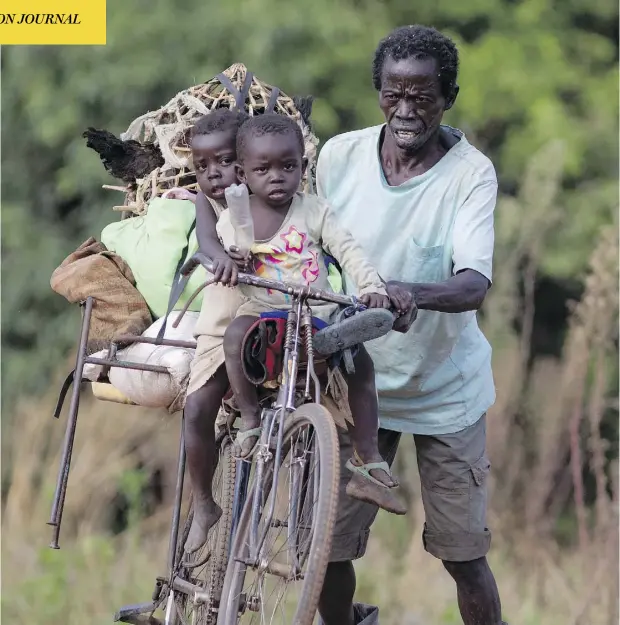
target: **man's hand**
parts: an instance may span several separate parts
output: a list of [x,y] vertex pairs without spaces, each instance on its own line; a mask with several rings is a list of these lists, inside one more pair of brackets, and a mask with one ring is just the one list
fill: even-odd
[[213,275],[216,282],[233,287],[237,285],[238,281],[238,269],[234,260],[227,255],[219,256],[212,259],[213,269]]
[[379,308],[390,309],[390,299],[388,296],[376,293],[367,293],[359,298],[362,304],[363,304],[369,308]]
[[252,256],[250,252],[246,256],[242,255],[238,247],[232,245],[227,252],[228,256],[234,261],[238,269],[243,272],[246,273],[250,272],[252,267]]
[[399,285],[393,282],[388,282],[386,286],[386,290],[391,303],[398,316],[402,316],[406,314],[410,311],[411,307],[415,305],[411,291],[403,288]]
[[175,187],[166,191],[162,194],[162,198],[167,199],[188,200],[196,204],[196,194],[195,194],[184,188]]

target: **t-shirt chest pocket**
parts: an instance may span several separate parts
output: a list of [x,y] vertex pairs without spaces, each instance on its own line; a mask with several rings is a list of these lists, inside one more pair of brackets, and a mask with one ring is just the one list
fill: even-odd
[[444,275],[444,252],[445,246],[421,247],[411,239],[408,243],[403,257],[402,276],[401,280],[406,282],[421,283],[428,283],[441,282],[449,277]]

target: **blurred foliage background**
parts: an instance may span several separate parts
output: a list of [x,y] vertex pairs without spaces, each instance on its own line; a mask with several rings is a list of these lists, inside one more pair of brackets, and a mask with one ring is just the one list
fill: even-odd
[[[65,552],[41,552],[62,427],[50,419],[55,394],[48,389],[67,373],[77,337],[79,313],[48,288],[52,270],[79,244],[118,216],[110,210],[119,197],[100,185],[114,182],[80,135],[90,125],[120,134],[136,116],[165,104],[177,91],[207,79],[239,60],[260,78],[292,95],[315,95],[313,122],[322,143],[334,134],[382,122],[371,80],[371,62],[377,42],[395,26],[411,23],[431,24],[454,38],[461,54],[460,96],[445,122],[458,127],[494,161],[500,181],[495,284],[481,314],[485,331],[493,344],[498,398],[489,427],[495,483],[491,519],[496,532],[494,561],[509,618],[522,623],[617,623],[617,492],[618,394],[617,339],[618,86],[618,3],[614,0],[417,0],[317,0],[307,5],[279,0],[230,0],[218,3],[195,0],[108,0],[108,44],[104,47],[4,47],[2,51],[2,293],[3,559],[14,593],[2,602],[10,621],[48,624],[107,623],[119,602],[142,602],[162,564],[179,422],[146,416],[138,410],[85,403],[76,449],[81,478],[71,477]],[[459,623],[451,580],[420,550],[420,509],[416,511],[405,520],[381,517],[372,545],[374,577],[366,559],[359,564],[361,599],[385,602],[386,623]],[[405,452],[400,455],[412,502],[418,502],[414,462]],[[381,569],[406,573],[406,582],[383,586],[376,574]],[[83,594],[69,606],[68,578],[84,583]],[[92,436],[109,449],[95,453]]]

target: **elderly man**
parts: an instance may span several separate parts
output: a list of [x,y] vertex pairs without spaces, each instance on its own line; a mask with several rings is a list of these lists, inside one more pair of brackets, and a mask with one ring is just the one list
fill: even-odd
[[[441,124],[444,112],[454,105],[459,89],[457,85],[458,53],[453,42],[437,31],[420,25],[398,28],[378,44],[373,64],[373,81],[387,123],[333,137],[322,149],[317,166],[317,193],[328,200],[384,279],[403,283],[412,293],[419,315],[407,335],[394,332],[367,345],[375,365],[381,420],[380,449],[387,462],[393,462],[401,434],[414,435],[425,514],[423,540],[426,551],[440,559],[456,583],[459,608],[465,625],[502,625],[498,588],[486,559],[492,537],[486,523],[488,461],[485,414],[495,399],[490,346],[478,327],[476,314],[491,284],[497,178],[492,162],[468,142],[461,131]],[[324,625],[378,624],[378,608],[353,603],[356,582],[352,560],[363,556],[377,508],[346,497],[345,486],[351,476],[343,469],[339,511],[329,565],[319,605]],[[344,459],[351,457],[351,440],[343,433],[340,451]]]

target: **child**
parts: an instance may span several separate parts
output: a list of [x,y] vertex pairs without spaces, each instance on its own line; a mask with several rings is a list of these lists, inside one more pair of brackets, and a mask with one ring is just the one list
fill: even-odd
[[[194,513],[192,526],[185,545],[185,551],[191,553],[201,548],[206,540],[209,529],[217,522],[222,512],[213,499],[212,482],[215,465],[215,420],[229,385],[224,364],[223,339],[224,331],[233,318],[241,300],[237,290],[214,284],[205,288],[203,304],[195,330],[197,349],[192,363],[184,413],[184,432],[187,461],[192,488]],[[238,181],[236,171],[236,134],[241,125],[248,117],[246,113],[237,110],[219,109],[199,119],[191,130],[190,141],[194,169],[201,192],[193,199],[179,190],[172,190],[167,196],[191,199],[196,202],[196,232],[200,250],[213,259],[215,278],[232,284],[236,283],[237,267],[233,260],[225,254],[216,234],[216,221],[225,207],[224,189]]]
[[[354,280],[359,291],[360,300],[370,308],[388,308],[390,303],[381,278],[365,259],[362,251],[350,234],[339,225],[334,215],[324,201],[315,196],[303,195],[298,192],[305,165],[303,137],[297,124],[291,119],[275,114],[265,114],[246,121],[237,133],[238,178],[249,187],[251,194],[250,202],[255,232],[254,271],[262,277],[307,284],[317,288],[328,289],[327,272],[324,261],[324,250],[329,253]],[[349,403],[354,422],[351,433],[355,448],[355,455],[346,465],[358,477],[363,477],[361,488],[347,488],[347,493],[398,514],[404,514],[406,510],[403,504],[390,489],[398,485],[377,449],[378,411],[372,360],[362,347],[355,360],[355,373],[347,376]],[[224,347],[228,377],[241,415],[242,425],[237,437],[238,452],[242,458],[252,454],[260,433],[260,414],[256,388],[244,375],[240,356],[243,339],[262,311],[289,309],[290,305],[285,294],[242,285],[239,289],[246,298],[224,335]],[[217,231],[227,250],[235,238],[228,211],[224,211],[217,225]],[[339,309],[336,305],[318,301],[313,307],[313,314],[325,321],[332,320]]]

